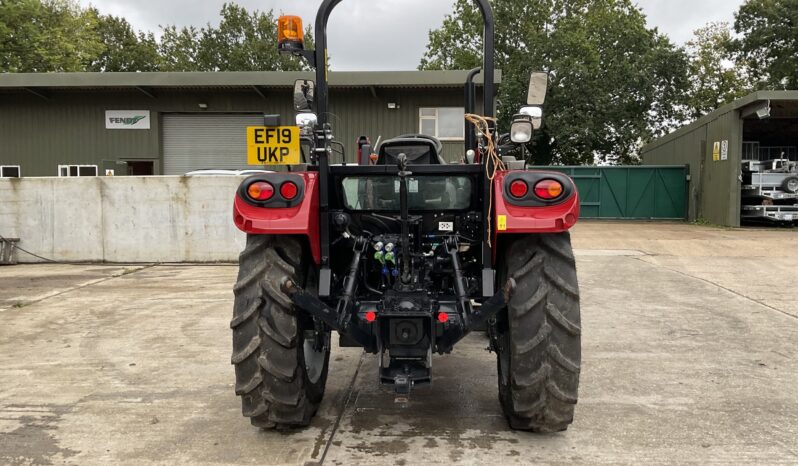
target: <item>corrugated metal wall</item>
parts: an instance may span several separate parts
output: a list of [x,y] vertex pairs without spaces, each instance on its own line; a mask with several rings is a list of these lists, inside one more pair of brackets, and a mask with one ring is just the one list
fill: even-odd
[[[293,124],[294,114],[290,88],[265,89],[265,99],[250,89],[151,89],[155,99],[132,89],[104,90],[50,90],[48,100],[20,91],[0,92],[0,164],[21,165],[23,176],[56,176],[58,164],[94,164],[102,168],[119,160],[156,160],[156,173],[163,173],[162,113],[202,113],[198,104],[206,104],[208,113],[223,112],[281,114],[285,124]],[[350,89],[332,88],[331,93],[331,118],[336,138],[346,146],[348,161],[355,161],[355,139],[361,135],[368,135],[374,144],[378,136],[387,138],[418,131],[418,107],[463,106],[463,90],[452,88],[429,89],[375,88],[376,98],[369,89]],[[151,112],[151,130],[105,130],[104,111],[115,110],[147,110]],[[461,156],[462,142],[445,143],[445,158],[453,160]],[[388,102],[397,103],[398,109],[388,109]]]
[[[463,91],[450,89],[413,89],[415,90],[385,88],[376,90],[376,98],[366,89],[335,90],[331,98],[331,111],[334,115],[330,118],[336,138],[347,145],[347,158],[350,163],[356,161],[353,144],[360,135],[368,135],[373,145],[380,135],[383,140],[409,133],[419,132],[418,116],[420,107],[463,107]],[[463,141],[444,141],[444,159],[451,161],[458,160],[463,154]],[[398,109],[388,109],[388,103],[397,103]],[[481,110],[481,93],[478,93],[477,100]]]
[[[643,149],[643,165],[689,165],[691,177],[689,199],[688,219],[692,221],[702,219],[714,224],[736,227],[740,225],[740,183],[738,178],[740,169],[742,146],[742,121],[739,116],[739,112],[734,110],[722,114],[707,123],[675,137],[654,143]],[[728,140],[728,156],[726,160],[713,160],[714,145]]]
[[103,160],[129,158],[159,158],[158,140],[155,136],[159,130],[157,118],[152,120],[151,130],[126,130],[110,131],[105,129],[104,116],[105,109],[141,109],[142,98],[133,92],[95,93],[90,98],[84,93],[60,92],[47,101],[35,96],[16,93],[4,93],[0,98],[0,158],[3,164],[21,164],[23,176],[56,176],[58,164],[92,164],[101,165]]
[[[252,91],[231,89],[218,91],[199,89],[177,91],[155,90],[155,99],[133,90],[115,90],[68,91],[54,90],[47,101],[32,95],[16,93],[3,93],[0,103],[0,160],[4,163],[22,164],[24,176],[55,176],[58,164],[95,164],[102,167],[106,161],[146,159],[157,160],[162,168],[161,129],[161,113],[200,112],[199,103],[208,105],[207,112],[281,113],[292,118],[293,112],[290,90],[284,89],[267,95],[265,100]],[[151,130],[105,130],[105,110],[151,110]]]

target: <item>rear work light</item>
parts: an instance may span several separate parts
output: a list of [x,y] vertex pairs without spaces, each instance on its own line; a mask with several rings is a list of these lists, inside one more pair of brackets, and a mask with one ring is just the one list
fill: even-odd
[[282,183],[280,187],[280,193],[283,198],[287,200],[293,200],[297,196],[298,192],[298,188],[296,184],[290,181],[287,181]]
[[258,201],[264,201],[268,200],[273,196],[274,192],[274,187],[270,183],[262,181],[258,181],[251,184],[247,189],[247,193],[251,199]]
[[511,182],[509,189],[511,195],[516,198],[522,198],[526,196],[528,192],[528,185],[524,180],[518,179]]
[[542,180],[535,185],[534,191],[537,197],[546,200],[554,200],[561,196],[564,190],[563,186],[560,182],[553,180]]

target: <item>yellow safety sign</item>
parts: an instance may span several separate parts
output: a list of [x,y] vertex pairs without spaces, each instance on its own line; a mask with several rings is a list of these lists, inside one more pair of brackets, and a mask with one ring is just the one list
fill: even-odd
[[507,229],[507,216],[505,215],[498,215],[497,222],[497,230],[500,231],[506,231]]

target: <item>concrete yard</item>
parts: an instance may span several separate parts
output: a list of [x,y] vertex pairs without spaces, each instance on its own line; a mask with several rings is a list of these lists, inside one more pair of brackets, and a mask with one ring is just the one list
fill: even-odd
[[241,414],[239,401],[234,394],[230,324],[235,265],[25,265],[0,267],[0,464],[358,464],[703,463],[798,463],[798,230],[756,229],[730,230],[684,224],[583,222],[573,232],[582,294],[583,354],[582,376],[575,422],[567,432],[548,436],[509,431],[498,403],[495,357],[484,350],[487,342],[482,335],[472,335],[449,356],[434,358],[434,385],[416,390],[407,404],[396,404],[391,391],[377,385],[376,359],[355,349],[334,348],[326,397],[311,428],[284,433],[255,430]]

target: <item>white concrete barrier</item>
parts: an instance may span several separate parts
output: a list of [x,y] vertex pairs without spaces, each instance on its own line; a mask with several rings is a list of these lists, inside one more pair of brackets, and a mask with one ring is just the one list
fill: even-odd
[[[235,262],[245,243],[245,235],[233,226],[232,209],[234,192],[244,177],[208,176],[193,177],[160,176],[156,177],[105,177],[0,179],[0,236],[20,238],[19,246],[34,253],[57,261],[150,262]],[[18,251],[19,262],[40,262],[36,257]]]

